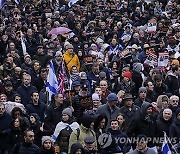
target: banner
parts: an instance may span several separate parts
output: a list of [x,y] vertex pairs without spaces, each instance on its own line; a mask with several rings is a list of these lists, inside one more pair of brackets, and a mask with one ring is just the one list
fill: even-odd
[[154,67],[158,60],[158,56],[156,54],[154,47],[149,47],[151,48],[147,48],[146,51],[147,58],[146,59],[144,62],[144,64],[146,64],[150,66]]
[[161,53],[159,53],[158,62],[158,67],[167,67],[169,59],[169,53],[165,52]]

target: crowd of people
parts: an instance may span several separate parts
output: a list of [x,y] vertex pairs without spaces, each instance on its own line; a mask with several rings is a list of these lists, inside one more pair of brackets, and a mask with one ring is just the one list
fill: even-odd
[[[163,143],[159,140],[154,143],[153,138],[162,139],[166,135],[170,140],[167,149],[176,154],[180,152],[180,108],[179,104],[180,90],[180,5],[179,0],[156,0],[152,1],[140,0],[80,0],[76,2],[65,0],[4,0],[0,12],[0,136],[0,154],[85,154],[111,154],[115,153],[148,154],[163,153]],[[57,79],[61,86],[51,98],[47,91],[47,81],[49,70],[53,67]],[[72,30],[68,33],[50,34],[51,29],[59,27],[65,27]],[[54,87],[49,87],[52,92]]]

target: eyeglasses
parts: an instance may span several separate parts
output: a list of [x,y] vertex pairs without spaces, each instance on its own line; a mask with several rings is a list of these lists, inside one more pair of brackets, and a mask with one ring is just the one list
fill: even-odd
[[173,102],[179,102],[179,100],[173,100]]
[[146,91],[140,91],[140,93],[146,93]]

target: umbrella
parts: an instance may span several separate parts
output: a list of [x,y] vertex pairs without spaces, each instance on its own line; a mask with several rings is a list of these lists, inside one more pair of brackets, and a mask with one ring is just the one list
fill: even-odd
[[54,28],[47,34],[56,34],[54,35],[65,34],[70,32],[73,31],[65,27],[57,27],[59,28]]

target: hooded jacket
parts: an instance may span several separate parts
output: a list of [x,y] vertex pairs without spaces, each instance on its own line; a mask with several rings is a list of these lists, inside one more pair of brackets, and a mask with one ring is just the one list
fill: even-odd
[[[148,137],[156,137],[156,123],[155,118],[151,115],[147,115],[146,110],[147,112],[147,110],[151,105],[150,103],[146,102],[144,102],[141,107],[139,112],[134,116],[134,121],[133,119],[129,126],[128,132],[128,136],[137,136],[141,134],[143,134],[147,136]],[[151,142],[149,145],[152,146]]]
[[30,129],[33,130],[33,131],[35,135],[34,143],[40,147],[41,145],[41,140],[42,136],[49,136],[53,134],[52,130],[48,125],[44,123],[43,126],[43,131],[40,130],[40,127],[42,127],[42,123],[40,121],[40,117],[37,115],[39,114],[33,113],[29,115],[32,116],[36,119],[36,120],[34,124],[30,124]]
[[162,104],[164,96],[167,100],[167,101],[169,105],[169,97],[168,99],[167,95],[160,95],[159,97],[158,95],[157,102],[157,106],[160,112],[161,108],[162,110]]
[[179,92],[180,80],[179,76],[174,75],[176,74],[170,73],[169,74],[166,78],[165,80],[165,84],[167,85],[170,92],[174,95],[175,95],[179,96]]
[[78,134],[78,130],[75,130],[71,133],[69,141],[69,152],[70,150],[70,149],[73,143],[77,143],[77,142],[83,145],[84,145],[84,140],[86,136],[93,136],[95,139],[95,145],[97,149],[96,135],[94,131],[90,128],[91,123],[93,122],[93,118],[92,117],[87,115],[88,116],[84,116],[83,119],[82,124],[81,124],[79,129],[79,133]]
[[81,149],[82,150],[82,154],[86,154],[84,152],[83,146],[79,143],[74,143],[71,147],[70,154],[75,154],[78,149]]
[[164,120],[163,115],[163,110],[160,114],[159,118],[157,120],[157,129],[158,135],[159,137],[163,137],[164,135],[163,131],[166,132],[167,136],[169,136],[169,130],[170,126],[172,123],[172,116],[168,121]]
[[70,71],[71,67],[73,66],[77,66],[78,70],[80,69],[80,64],[78,56],[76,54],[72,55],[71,55],[67,52],[66,51],[63,55],[65,62],[69,71]]

